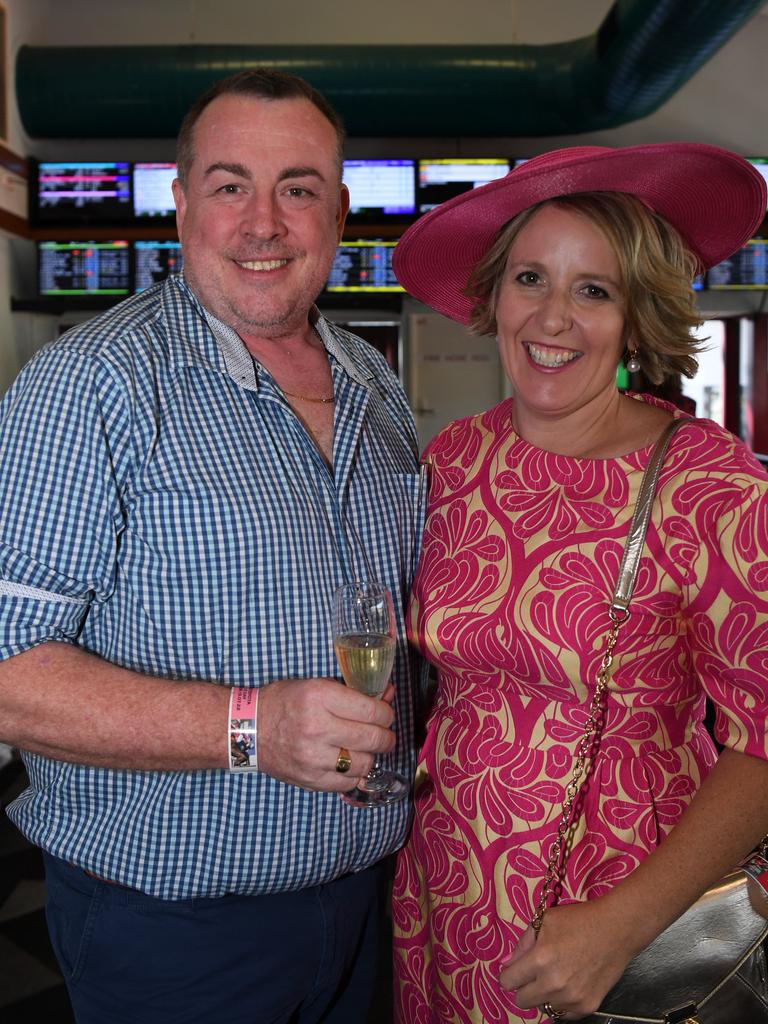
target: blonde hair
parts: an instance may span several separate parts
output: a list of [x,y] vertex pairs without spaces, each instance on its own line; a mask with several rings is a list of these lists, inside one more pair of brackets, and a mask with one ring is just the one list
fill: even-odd
[[553,198],[527,208],[502,227],[491,247],[476,265],[470,277],[465,293],[474,303],[469,325],[474,334],[494,335],[497,329],[495,311],[509,251],[518,235],[538,210],[547,205],[554,205],[580,213],[601,230],[613,248],[620,267],[622,291],[626,309],[626,336],[636,346],[644,375],[655,385],[673,373],[693,377],[698,369],[696,354],[702,345],[690,332],[702,322],[695,306],[692,282],[700,268],[699,261],[674,228],[632,195],[615,192],[591,192]]

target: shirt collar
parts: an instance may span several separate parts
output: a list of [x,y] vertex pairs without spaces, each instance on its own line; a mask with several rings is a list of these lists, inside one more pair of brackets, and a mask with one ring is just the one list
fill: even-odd
[[356,359],[351,348],[345,344],[345,331],[322,316],[317,307],[313,305],[309,314],[309,320],[317,332],[326,350],[343,368],[352,379],[363,386],[369,388],[375,379],[373,371],[360,360]]
[[206,312],[182,275],[172,275],[162,285],[161,298],[164,319],[168,326],[167,341],[171,365],[179,367],[190,366],[203,366],[219,372],[227,372],[223,355],[216,339],[206,321]]
[[235,330],[216,318],[209,310],[203,308],[203,313],[218,346],[225,365],[225,371],[245,389],[258,391],[258,381],[255,362],[242,340]]
[[[221,321],[202,305],[183,276],[176,276],[167,280],[163,296],[166,315],[176,329],[171,340],[178,363],[182,365],[202,365],[227,374],[241,386],[249,390],[258,391],[256,364],[236,331]],[[329,321],[313,305],[309,312],[309,320],[328,353],[355,382],[369,389],[375,382],[376,376],[373,370],[356,356],[352,347],[346,341],[346,332]]]

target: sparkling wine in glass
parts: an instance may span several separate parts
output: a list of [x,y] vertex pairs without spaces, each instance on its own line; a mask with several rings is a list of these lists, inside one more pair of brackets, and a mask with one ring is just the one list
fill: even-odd
[[[387,588],[371,580],[360,580],[343,585],[334,593],[333,620],[334,647],[345,684],[366,695],[379,698],[390,678],[395,656],[395,619],[392,598]],[[341,797],[356,807],[373,807],[402,800],[409,790],[406,780],[396,773],[382,769],[377,757],[371,771],[353,790]]]

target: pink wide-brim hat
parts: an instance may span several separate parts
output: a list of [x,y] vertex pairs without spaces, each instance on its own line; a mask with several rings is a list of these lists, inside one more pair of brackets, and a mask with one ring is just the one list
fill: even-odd
[[745,159],[723,148],[697,143],[664,143],[620,148],[589,146],[556,150],[528,160],[505,176],[444,202],[410,226],[394,250],[393,265],[398,280],[411,295],[450,318],[466,325],[474,303],[463,293],[475,265],[490,247],[501,228],[519,213],[537,203],[560,196],[599,191],[624,192],[635,196],[675,227],[706,269],[715,265],[746,244],[766,215],[766,184],[760,173]]

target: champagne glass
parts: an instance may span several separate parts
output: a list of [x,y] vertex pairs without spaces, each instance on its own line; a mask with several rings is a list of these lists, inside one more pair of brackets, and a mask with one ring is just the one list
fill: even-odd
[[[333,615],[333,635],[335,651],[346,685],[366,695],[379,698],[389,681],[395,657],[395,619],[392,598],[388,589],[372,580],[359,580],[341,586],[334,594]],[[400,774],[382,769],[376,756],[371,772],[352,790],[341,798],[357,807],[373,807],[395,802],[404,798],[408,791],[408,783]]]

